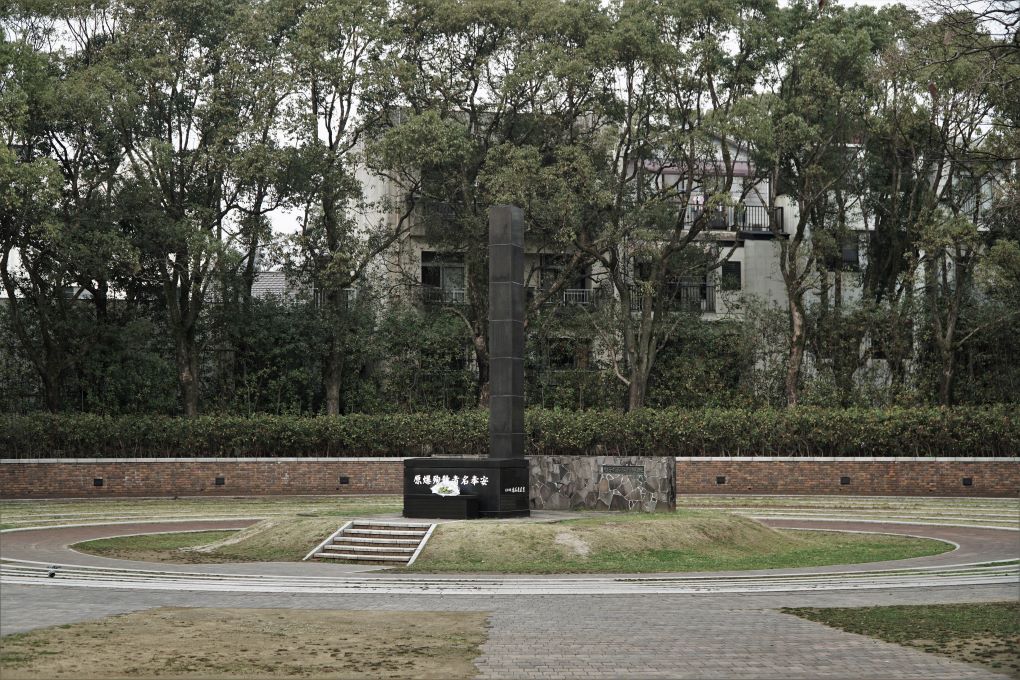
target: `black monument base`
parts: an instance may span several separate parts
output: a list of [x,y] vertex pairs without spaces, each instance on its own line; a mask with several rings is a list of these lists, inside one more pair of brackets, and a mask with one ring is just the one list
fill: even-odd
[[477,517],[514,517],[529,516],[529,462],[525,459],[463,459],[416,458],[404,460],[404,518],[470,518],[465,515],[469,504],[456,499],[468,496],[477,498]]
[[404,496],[404,517],[413,518],[456,519],[479,519],[479,505],[477,496],[471,495],[464,495],[443,497],[431,493],[426,494],[409,494]]

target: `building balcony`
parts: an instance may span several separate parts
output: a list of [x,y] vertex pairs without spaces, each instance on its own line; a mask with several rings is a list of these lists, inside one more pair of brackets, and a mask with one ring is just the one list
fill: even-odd
[[[668,312],[711,313],[716,312],[715,293],[715,283],[680,283],[672,286],[666,294],[669,298],[663,309]],[[562,289],[543,303],[543,307],[591,307],[612,298],[610,294],[602,289]],[[462,288],[454,288],[446,289],[438,287],[415,285],[410,288],[415,300],[427,306],[461,305],[466,303],[466,291]],[[631,294],[631,312],[638,312],[642,310],[643,293],[635,287]],[[527,293],[530,302],[537,293],[535,288],[529,286]]]
[[[663,292],[667,299],[662,308],[668,312],[682,312],[698,314],[707,313],[712,313],[716,312],[715,291],[715,284],[709,283],[678,283]],[[645,293],[635,287],[631,292],[631,312],[640,312],[643,307]]]
[[[713,230],[759,232],[771,232],[769,209],[765,206],[754,205],[720,206],[706,210],[703,206],[695,205],[687,205],[683,217],[683,229],[690,229],[700,219],[704,220],[703,228]],[[783,222],[783,208],[777,207],[772,209],[776,223],[781,229]]]

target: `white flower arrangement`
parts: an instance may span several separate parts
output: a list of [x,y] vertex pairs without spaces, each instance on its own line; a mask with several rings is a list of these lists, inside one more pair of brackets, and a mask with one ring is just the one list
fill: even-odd
[[456,496],[460,495],[459,486],[455,483],[448,480],[440,481],[432,486],[430,488],[433,493],[442,496]]

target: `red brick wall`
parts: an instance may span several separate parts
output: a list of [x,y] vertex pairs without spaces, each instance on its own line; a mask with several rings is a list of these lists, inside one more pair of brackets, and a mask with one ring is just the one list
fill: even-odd
[[[56,462],[3,461],[0,465],[0,498],[258,495],[332,495],[401,492],[403,463],[401,458],[383,459],[311,459],[114,461],[100,459]],[[1020,462],[1016,459],[895,460],[785,459],[678,459],[677,464],[677,494],[703,494],[707,493],[962,496],[1020,497]],[[973,486],[962,486],[963,477],[971,477]],[[95,478],[103,478],[103,487],[93,486]],[[222,486],[214,485],[217,476],[225,478]],[[851,478],[848,485],[839,484],[842,476]],[[340,476],[349,477],[349,483],[340,485]],[[716,477],[726,477],[725,484],[717,484]]]
[[[830,459],[791,460],[787,459],[756,460],[734,459],[677,460],[677,494],[781,494],[1012,497],[1020,496],[1020,463],[1017,459],[937,460],[899,459],[850,460]],[[963,486],[965,476],[971,479],[972,486]],[[849,477],[849,484],[841,484],[841,477]],[[725,483],[719,484],[716,477],[725,477]]]
[[[386,493],[401,493],[403,464],[401,458],[375,460],[322,460],[306,461],[290,459],[254,461],[198,461],[176,460],[157,462],[83,462],[37,463],[5,462],[0,465],[0,498],[151,496],[314,495]],[[215,477],[223,477],[224,485],[215,485]],[[93,485],[96,478],[103,478],[103,486]],[[340,476],[348,477],[348,484],[340,484]]]

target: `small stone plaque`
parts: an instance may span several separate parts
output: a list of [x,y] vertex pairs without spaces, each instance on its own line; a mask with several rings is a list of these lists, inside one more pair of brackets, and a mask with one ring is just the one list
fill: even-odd
[[639,476],[643,476],[645,472],[644,466],[638,465],[602,465],[602,474],[618,474]]

